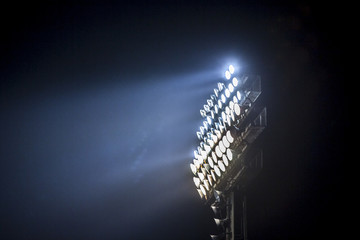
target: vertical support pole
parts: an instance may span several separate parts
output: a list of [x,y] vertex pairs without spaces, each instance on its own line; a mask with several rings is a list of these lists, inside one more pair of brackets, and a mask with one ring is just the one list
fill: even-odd
[[232,210],[231,215],[232,240],[248,240],[247,221],[247,204],[246,191],[243,187],[242,189],[238,189],[231,193]]
[[234,213],[235,209],[234,202],[235,204],[234,197],[234,192],[232,192],[234,191],[230,192],[230,197],[229,195],[230,201],[230,209],[231,207],[230,215],[228,216],[230,220],[230,235],[229,233],[230,238],[228,239],[233,240],[235,239],[235,230],[234,225],[235,227],[234,222],[235,215]]
[[242,211],[243,209],[242,214],[243,212],[242,216],[242,220],[243,226],[242,225],[243,233],[243,240],[247,240],[248,239],[247,236],[247,218],[246,207],[247,209],[246,202],[246,195],[244,190],[242,197]]

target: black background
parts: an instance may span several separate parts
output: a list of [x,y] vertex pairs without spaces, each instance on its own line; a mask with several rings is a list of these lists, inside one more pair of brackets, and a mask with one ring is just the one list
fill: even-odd
[[[314,239],[337,238],[347,233],[344,208],[345,188],[345,131],[347,127],[345,86],[349,86],[349,79],[344,77],[345,67],[344,37],[347,31],[345,8],[334,3],[316,4],[311,1],[292,2],[187,1],[31,1],[2,6],[1,23],[1,163],[1,209],[0,239],[209,239],[208,234],[215,231],[210,210],[199,199],[187,172],[174,182],[188,185],[189,197],[181,203],[168,207],[165,214],[156,213],[136,217],[138,224],[126,224],[127,220],[120,212],[112,211],[120,205],[136,209],[146,201],[137,197],[140,190],[157,188],[158,181],[131,189],[126,194],[134,198],[110,197],[105,206],[97,205],[96,209],[86,208],[81,215],[75,207],[72,213],[61,214],[62,204],[56,192],[49,198],[36,201],[27,185],[32,182],[45,190],[46,181],[37,183],[36,173],[46,171],[48,156],[60,154],[50,150],[46,155],[36,152],[31,155],[39,161],[30,162],[31,148],[24,146],[37,136],[22,133],[35,126],[26,124],[26,120],[37,113],[30,106],[45,102],[53,96],[61,96],[65,102],[69,93],[78,93],[87,88],[96,89],[103,85],[110,86],[115,83],[126,89],[130,84],[151,86],[159,81],[157,76],[169,76],[224,65],[223,59],[229,56],[240,59],[246,71],[259,73],[262,77],[263,93],[268,111],[268,124],[263,141],[264,155],[264,169],[248,190],[248,205],[249,239]],[[187,106],[188,111],[198,113],[200,104]],[[71,127],[64,127],[64,135],[71,138]],[[186,172],[190,157],[174,167],[185,165]],[[169,128],[178,128],[178,123],[169,124]],[[38,135],[47,138],[46,130]],[[194,135],[193,130],[182,134]],[[140,105],[148,99],[138,100]]]

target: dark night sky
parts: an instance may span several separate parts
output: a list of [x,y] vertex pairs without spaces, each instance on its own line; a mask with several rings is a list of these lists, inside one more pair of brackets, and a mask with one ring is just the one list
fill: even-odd
[[289,3],[276,2],[208,1],[141,1],[31,1],[26,3],[17,2],[2,7],[1,23],[0,92],[0,148],[0,239],[97,239],[102,240],[125,239],[158,239],[193,240],[210,239],[208,234],[216,232],[210,208],[202,203],[193,185],[189,164],[192,160],[191,154],[197,143],[195,132],[201,122],[199,111],[229,63],[235,62],[243,71],[262,75],[262,89],[268,112],[268,125],[262,140],[264,152],[264,168],[248,190],[248,239],[323,239],[348,233],[342,220],[345,214],[341,206],[345,196],[345,132],[347,125],[345,98],[344,51],[345,19],[341,17],[345,9],[338,5],[327,3],[326,7],[305,1]]

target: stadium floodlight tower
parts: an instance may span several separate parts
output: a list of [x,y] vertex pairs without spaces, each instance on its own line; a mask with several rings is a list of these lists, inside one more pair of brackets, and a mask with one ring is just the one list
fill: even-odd
[[213,209],[215,216],[215,222],[220,232],[215,235],[210,235],[212,239],[234,240],[238,239],[247,240],[246,195],[246,188],[251,180],[259,173],[263,165],[263,153],[260,145],[256,141],[267,125],[267,112],[260,99],[261,89],[261,79],[259,75],[239,73],[231,64],[225,72],[224,80],[220,81],[199,113],[203,118],[203,123],[196,133],[199,143],[194,152],[194,158],[190,166],[197,191],[202,199]]

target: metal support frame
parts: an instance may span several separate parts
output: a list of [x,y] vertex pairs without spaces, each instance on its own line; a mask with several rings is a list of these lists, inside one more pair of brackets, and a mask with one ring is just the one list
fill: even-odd
[[[240,78],[241,82],[239,89],[243,93],[245,97],[239,99],[242,110],[242,112],[233,124],[226,123],[219,121],[222,126],[233,135],[234,140],[229,147],[233,157],[232,162],[227,165],[227,170],[212,184],[212,188],[208,189],[208,195],[200,193],[201,197],[205,198],[207,204],[211,204],[212,207],[221,207],[224,216],[216,216],[216,224],[221,227],[222,232],[218,235],[210,235],[214,239],[237,240],[248,240],[247,221],[247,201],[246,190],[249,183],[256,177],[263,167],[263,153],[259,145],[257,140],[267,126],[267,110],[263,105],[260,97],[261,93],[261,78],[257,75],[244,75]],[[214,93],[218,92],[216,88]],[[211,202],[215,199],[214,203]]]
[[[248,184],[242,185],[237,183],[228,191],[222,193],[223,199],[226,203],[226,207],[225,212],[226,216],[222,216],[223,218],[228,219],[229,223],[227,224],[224,232],[226,240],[248,240],[248,232],[247,225],[248,227],[247,214],[247,193]],[[248,181],[255,177],[263,167],[263,155],[261,149],[259,149],[252,159],[247,163],[249,164],[246,173]]]
[[247,231],[247,202],[246,193],[244,189],[235,192],[234,191],[229,194],[229,200],[230,198],[232,208],[229,217],[230,217],[231,225],[230,223],[231,229],[231,234],[227,240],[248,240]]

